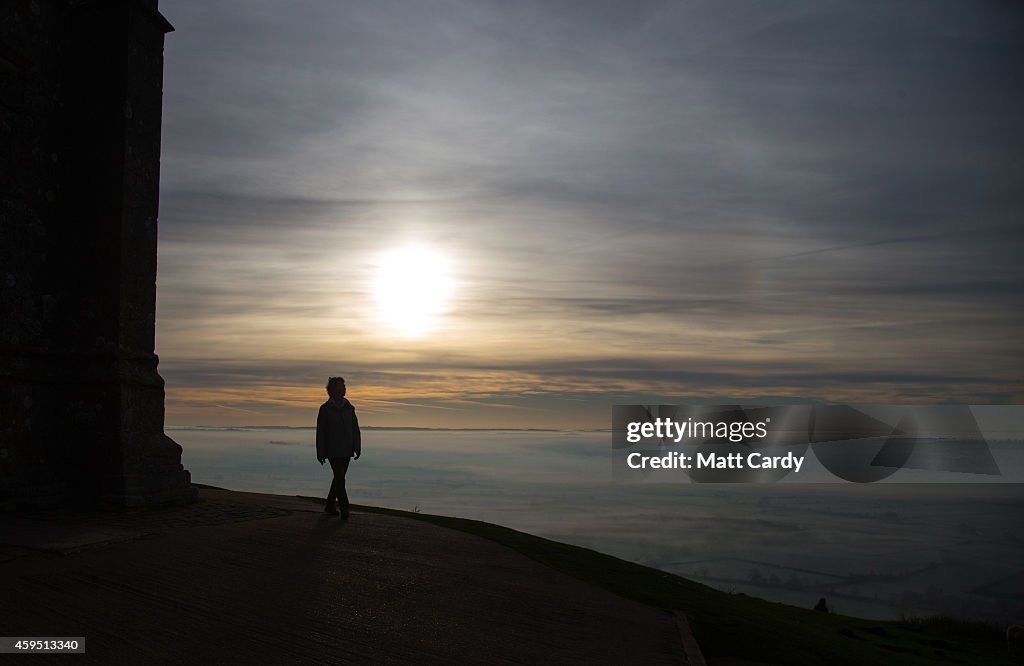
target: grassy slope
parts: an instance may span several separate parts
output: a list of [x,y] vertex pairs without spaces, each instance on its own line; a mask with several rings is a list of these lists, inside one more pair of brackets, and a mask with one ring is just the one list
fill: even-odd
[[553,541],[485,522],[355,505],[358,510],[422,520],[496,541],[546,565],[627,598],[668,610],[685,612],[706,658],[732,657],[771,663],[802,665],[839,664],[1002,664],[1021,663],[1009,657],[1001,633],[996,628],[951,620],[926,621],[914,624],[876,621],[826,614],[766,601],[740,594],[729,594],[660,570],[636,564],[590,550]]

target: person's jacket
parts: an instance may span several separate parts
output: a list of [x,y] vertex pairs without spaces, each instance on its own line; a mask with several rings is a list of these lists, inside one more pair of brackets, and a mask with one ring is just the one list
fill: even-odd
[[361,453],[361,435],[354,407],[347,399],[342,398],[340,406],[330,399],[320,406],[317,420],[316,439],[317,458],[349,458],[357,453]]

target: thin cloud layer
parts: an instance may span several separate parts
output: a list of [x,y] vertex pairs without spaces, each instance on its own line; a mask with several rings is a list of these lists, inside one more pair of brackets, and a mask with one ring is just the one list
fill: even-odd
[[[1016,402],[1024,397],[1020,343],[1024,194],[1023,10],[1012,3],[426,2],[164,2],[161,9],[177,28],[167,39],[157,338],[171,423],[304,423],[321,395],[321,378],[340,371],[380,425],[605,425],[613,402],[691,396],[799,396],[840,400]],[[379,254],[412,243],[434,247],[450,258],[458,288],[436,332],[411,341],[388,335],[374,315],[373,272]]]

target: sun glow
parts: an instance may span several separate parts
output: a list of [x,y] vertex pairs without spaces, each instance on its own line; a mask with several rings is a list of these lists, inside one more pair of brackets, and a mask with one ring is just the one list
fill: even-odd
[[445,256],[429,248],[413,245],[383,254],[379,260],[374,281],[374,294],[380,319],[394,332],[404,337],[413,338],[423,336],[436,328],[440,316],[446,309],[454,287],[450,272],[450,263]]

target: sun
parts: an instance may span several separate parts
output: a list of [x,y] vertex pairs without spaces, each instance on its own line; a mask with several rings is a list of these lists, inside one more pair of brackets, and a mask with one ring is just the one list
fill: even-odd
[[373,285],[379,318],[392,332],[407,338],[420,337],[434,330],[437,326],[440,316],[446,311],[453,289],[449,259],[442,253],[422,245],[411,245],[382,254],[379,258]]

